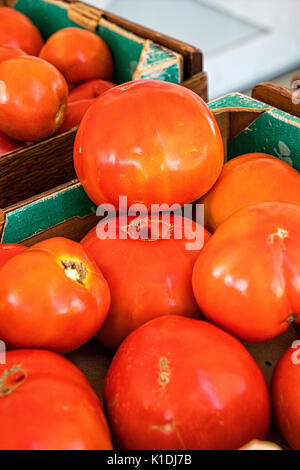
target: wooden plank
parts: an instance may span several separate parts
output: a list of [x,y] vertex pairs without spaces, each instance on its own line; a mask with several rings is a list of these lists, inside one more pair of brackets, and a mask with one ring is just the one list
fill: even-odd
[[264,82],[255,86],[252,91],[252,96],[253,98],[263,102],[283,111],[293,115],[300,118],[300,93],[297,98],[297,91],[275,84],[271,82]]

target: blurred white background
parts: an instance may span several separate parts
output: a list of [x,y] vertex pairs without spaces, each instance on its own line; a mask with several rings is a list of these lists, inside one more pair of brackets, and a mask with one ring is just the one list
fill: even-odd
[[[204,68],[209,77],[209,90],[211,99],[231,91],[243,91],[264,80],[272,80],[281,75],[300,67],[300,29],[299,25],[300,11],[300,0],[138,0],[88,0],[89,3],[127,18],[156,30],[187,42],[201,49],[204,53]],[[289,84],[292,73],[277,80],[282,83]]]

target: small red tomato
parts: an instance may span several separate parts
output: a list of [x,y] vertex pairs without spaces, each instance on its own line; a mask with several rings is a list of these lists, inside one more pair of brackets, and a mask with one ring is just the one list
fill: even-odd
[[261,371],[253,359],[241,343],[233,337],[208,322],[176,316],[168,316],[155,319],[142,326],[129,335],[119,348],[112,362],[105,381],[104,394],[104,401],[111,428],[119,449],[198,450],[232,450],[237,449],[254,438],[265,439],[270,424],[270,402],[267,387]]
[[98,205],[104,202],[118,205],[120,195],[127,196],[129,205],[139,202],[144,204],[150,209],[151,204],[185,204],[196,200],[208,191],[218,178],[223,165],[224,153],[221,135],[214,117],[202,99],[190,90],[179,85],[155,80],[139,80],[112,88],[99,97],[86,113],[80,125],[76,136],[74,150],[74,164],[79,179],[85,190],[93,202]]
[[75,84],[95,79],[99,79],[110,80],[113,74],[113,61],[111,52],[105,41],[96,34],[86,30],[75,27],[68,27],[60,30],[53,34],[47,41],[40,52],[40,57],[53,64],[65,77],[68,83]]
[[[126,225],[121,218],[110,219],[116,223],[116,238],[98,239],[99,231],[106,226],[106,221],[102,222],[83,239],[82,243],[87,252],[93,257],[107,280],[111,291],[112,298],[109,313],[97,337],[103,344],[115,350],[125,337],[136,328],[149,320],[159,316],[172,314],[200,318],[201,314],[195,301],[192,290],[191,279],[193,266],[204,243],[209,239],[209,233],[198,224],[189,220],[186,226],[187,218],[171,215],[169,224],[163,221],[161,217],[152,217],[151,222],[146,218],[137,222],[135,217],[129,217]],[[124,234],[129,234],[138,224],[140,238],[122,238]],[[190,250],[186,249],[186,244],[196,239],[195,232],[198,231],[199,245]],[[151,232],[152,238],[144,238],[143,232]],[[176,238],[178,231],[185,232],[180,239]],[[164,239],[167,232],[170,238]],[[154,228],[157,221],[158,227]]]
[[10,259],[26,250],[27,248],[24,246],[17,244],[6,244],[0,243],[0,268]]
[[65,117],[63,122],[57,133],[61,133],[73,128],[78,125],[81,121],[84,115],[88,109],[95,100],[96,99],[83,99],[81,100],[68,102],[66,109]]
[[76,87],[71,90],[69,95],[68,102],[71,102],[86,99],[91,99],[96,98],[101,95],[106,91],[116,86],[114,83],[108,81],[102,80],[92,80],[84,83]]
[[21,147],[25,146],[25,143],[14,139],[6,135],[0,131],[0,156],[4,155],[8,153]]
[[110,303],[110,292],[106,281],[94,261],[86,252],[80,244],[64,238],[54,238],[39,243],[30,248],[6,262],[0,270],[0,338],[13,348],[40,348],[53,350],[62,353],[66,353],[76,349],[85,343],[97,333],[107,315]]
[[281,433],[292,449],[300,450],[300,365],[299,342],[296,341],[284,354],[277,364],[272,377],[271,388],[271,397],[274,416],[278,427]]
[[6,354],[6,364],[0,364],[0,414],[1,418],[0,435],[0,450],[112,450],[112,444],[109,429],[99,400],[82,372],[68,360],[61,356],[49,351],[35,349],[11,351]]
[[11,137],[17,139],[31,142],[40,140],[49,136],[55,132],[63,122],[68,94],[68,88],[65,80],[61,73],[50,64],[36,57],[24,56],[6,61],[0,64],[0,130]]
[[20,49],[18,48],[6,45],[0,45],[0,63],[4,62],[3,61],[18,57],[22,56],[26,56],[26,53]]
[[221,224],[214,233],[200,254],[194,266],[193,275],[193,290],[200,309],[208,319],[243,340],[255,342],[263,342],[278,336],[287,330],[292,322],[300,323],[300,255],[299,244],[300,222],[300,206],[284,203],[268,202],[239,210]]
[[19,48],[28,54],[33,55],[38,55],[39,52],[44,43],[40,32],[30,19],[20,12],[11,8],[5,7],[0,7],[0,22],[1,26],[0,31],[0,45],[4,44]]

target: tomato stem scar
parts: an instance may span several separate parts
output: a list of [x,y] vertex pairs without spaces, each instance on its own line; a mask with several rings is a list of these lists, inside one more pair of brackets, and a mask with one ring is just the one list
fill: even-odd
[[9,369],[5,370],[3,374],[0,377],[0,397],[2,397],[10,394],[11,393],[21,385],[25,380],[27,376],[27,374],[24,369],[21,368],[21,366],[14,366]]
[[66,276],[73,281],[74,281],[81,285],[84,285],[84,282],[87,276],[88,271],[86,265],[80,261],[76,261],[72,260],[62,259],[61,262],[62,267],[64,270]]
[[167,358],[163,357],[161,357],[159,361],[159,363],[160,371],[158,380],[159,384],[163,386],[164,387],[169,383],[170,379],[170,371],[169,362]]
[[295,322],[297,320],[298,316],[299,315],[294,314],[290,314],[286,321],[286,322],[291,323]]

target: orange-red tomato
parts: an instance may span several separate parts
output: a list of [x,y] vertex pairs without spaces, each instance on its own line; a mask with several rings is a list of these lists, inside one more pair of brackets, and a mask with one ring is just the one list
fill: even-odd
[[300,230],[300,206],[283,203],[263,203],[239,210],[219,226],[198,257],[193,270],[193,290],[200,309],[208,319],[242,339],[255,342],[266,341],[279,335],[288,329],[291,322],[300,322],[300,244],[299,236]]
[[75,84],[95,79],[99,79],[110,80],[113,74],[113,59],[109,48],[103,39],[102,39],[95,33],[75,27],[68,27],[60,30],[53,34],[47,41],[40,52],[40,57],[55,65],[64,75],[67,81],[72,84]]
[[175,316],[168,316],[155,319],[142,326],[129,335],[117,351],[107,374],[104,390],[104,400],[112,432],[120,449],[196,450],[237,449],[253,438],[264,439],[267,435],[270,418],[270,408],[268,391],[261,371],[243,345],[230,335],[211,324],[198,320]]
[[22,245],[16,244],[8,244],[0,243],[0,268],[10,259],[26,250],[26,247]]
[[24,56],[27,54],[19,48],[6,45],[0,45],[0,63],[4,62],[3,61],[11,59],[17,57]]
[[287,202],[300,205],[300,174],[288,164],[270,155],[259,153],[252,153],[237,157],[231,160],[224,165],[221,175],[213,187],[199,202],[204,204],[205,212],[205,223],[208,229],[213,231],[228,217],[241,208],[264,202]]
[[53,350],[62,353],[66,353],[78,348],[94,336],[101,326],[108,312],[110,301],[110,292],[106,281],[94,261],[86,252],[80,244],[64,238],[54,238],[38,243],[30,248],[6,262],[0,270],[0,338],[13,348],[41,348]]
[[49,351],[35,349],[11,351],[6,354],[7,364],[0,364],[0,413],[1,417],[0,436],[0,450],[112,450],[112,444],[109,429],[99,400],[82,372],[68,360],[59,355]]
[[288,443],[291,448],[296,450],[300,450],[300,364],[299,343],[289,348],[278,362],[272,377],[271,388],[272,408],[277,425],[281,433]]
[[20,12],[11,8],[5,7],[0,7],[0,22],[1,26],[0,31],[0,45],[8,45],[19,48],[28,54],[33,55],[38,55],[40,50],[43,45],[43,40],[39,31],[29,18],[24,15]]
[[81,100],[68,102],[67,104],[65,116],[62,125],[57,132],[60,133],[64,132],[78,125],[81,121],[84,115],[95,99],[83,99]]
[[25,144],[6,135],[0,131],[0,156],[1,156],[19,148],[24,146]]
[[224,156],[222,138],[214,117],[201,98],[190,90],[175,84],[152,80],[140,80],[112,88],[96,100],[86,113],[77,132],[74,149],[74,161],[77,175],[90,198],[97,204],[107,202],[117,205],[120,195],[128,197],[128,204],[142,202],[149,207],[152,203],[185,204],[195,200],[208,191],[215,182],[221,172]]
[[37,141],[47,137],[54,133],[60,126],[63,122],[68,94],[68,88],[65,80],[61,73],[50,64],[36,57],[24,56],[6,61],[0,64],[0,130],[11,137],[21,140],[28,141]]
[[[135,217],[128,218],[127,224],[118,218],[110,220],[116,223],[116,239],[99,239],[97,233],[106,226],[105,220],[96,227],[83,239],[82,243],[87,252],[93,257],[107,280],[110,288],[112,299],[109,313],[97,337],[103,344],[115,350],[124,338],[137,327],[155,317],[169,314],[182,315],[199,318],[201,314],[195,301],[192,290],[191,279],[193,266],[202,247],[209,237],[209,233],[195,222],[189,221],[190,225],[185,227],[186,219],[180,216],[170,216],[170,224],[160,218],[152,216],[152,224],[146,219],[139,222],[139,230],[140,238],[122,238],[124,234],[130,233],[136,225]],[[199,241],[199,245],[190,250],[186,250],[186,244],[192,239],[196,229],[202,233],[203,238]],[[152,226],[152,237],[144,238],[143,232],[150,230]],[[181,239],[175,238],[180,230],[186,231]],[[167,232],[171,238],[164,239]],[[158,228],[153,227],[157,220]]]
[[92,80],[84,83],[76,87],[71,90],[69,95],[68,102],[71,102],[86,99],[91,99],[96,98],[101,95],[107,90],[116,86],[117,85],[109,81],[101,80]]

